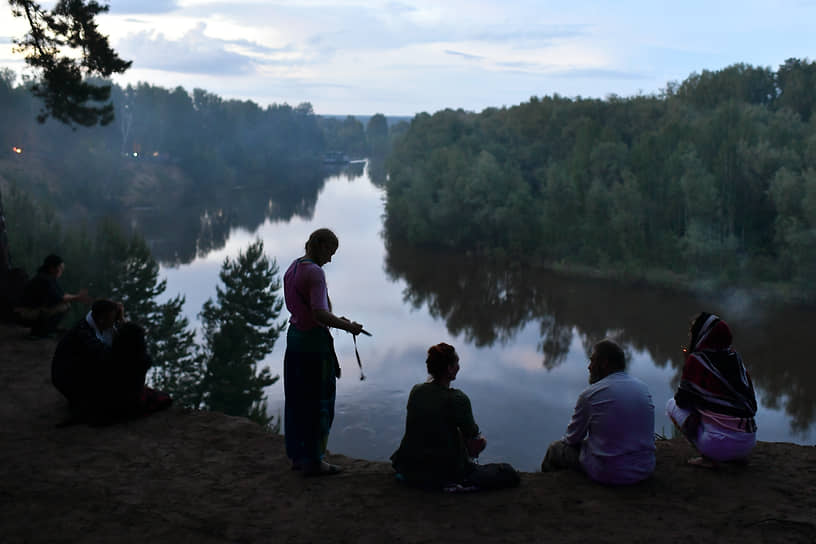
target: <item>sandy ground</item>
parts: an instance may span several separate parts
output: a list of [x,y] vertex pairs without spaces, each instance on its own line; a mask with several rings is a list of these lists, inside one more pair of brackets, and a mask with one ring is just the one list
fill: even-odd
[[417,491],[398,485],[388,464],[331,455],[331,461],[346,466],[346,472],[332,477],[307,479],[290,470],[281,436],[271,434],[247,420],[211,413],[173,409],[144,419],[105,428],[54,426],[66,417],[66,405],[50,384],[49,367],[55,341],[30,341],[24,328],[0,327],[0,542],[333,542],[387,543],[409,542],[816,542],[816,447],[777,443],[760,443],[748,464],[714,471],[687,466],[684,461],[694,452],[682,441],[659,441],[657,471],[650,480],[626,489],[596,485],[577,472],[524,473],[519,489],[455,495]]

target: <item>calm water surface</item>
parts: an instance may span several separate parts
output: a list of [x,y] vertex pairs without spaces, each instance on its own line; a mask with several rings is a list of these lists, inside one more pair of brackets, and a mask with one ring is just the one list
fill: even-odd
[[[514,269],[464,257],[386,248],[381,234],[384,191],[372,185],[366,173],[355,177],[328,177],[312,210],[286,220],[266,220],[253,232],[240,228],[229,231],[225,246],[185,264],[161,269],[168,282],[168,295],[186,294],[186,313],[194,324],[204,300],[215,295],[219,269],[225,257],[234,257],[258,236],[264,241],[267,254],[276,258],[282,271],[303,252],[303,243],[316,227],[330,226],[340,238],[340,249],[325,269],[335,312],[363,323],[374,336],[357,339],[367,380],[360,381],[350,334],[335,332],[336,349],[344,372],[337,385],[337,409],[328,448],[335,452],[366,459],[387,460],[403,434],[406,399],[413,384],[426,380],[424,360],[428,346],[443,341],[453,344],[461,356],[461,370],[454,384],[470,396],[476,420],[489,442],[481,462],[507,461],[524,470],[536,470],[548,444],[563,435],[578,394],[587,384],[587,349],[600,338],[613,334],[625,345],[630,357],[629,372],[648,383],[656,406],[656,432],[671,434],[671,427],[663,409],[676,384],[689,316],[705,308],[722,313],[735,331],[735,343],[753,374],[761,407],[757,417],[760,440],[813,444],[816,439],[816,372],[805,348],[816,311],[759,307],[745,294],[731,294],[718,301],[656,290],[626,287],[610,282],[578,280],[530,269],[520,262]],[[283,416],[283,380],[267,389],[269,413]],[[283,336],[263,364],[281,376],[285,340]]]

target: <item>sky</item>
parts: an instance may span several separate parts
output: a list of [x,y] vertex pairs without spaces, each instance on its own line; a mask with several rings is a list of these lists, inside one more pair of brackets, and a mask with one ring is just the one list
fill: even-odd
[[[111,0],[109,13],[99,17],[99,27],[123,58],[134,61],[131,69],[114,80],[120,84],[146,82],[168,88],[201,88],[229,99],[251,100],[259,104],[311,102],[317,114],[410,115],[455,107],[477,112],[489,107],[510,106],[545,95],[600,97],[658,93],[670,81],[681,81],[694,72],[719,69],[738,62],[775,69],[790,57],[816,60],[816,0],[666,1],[430,0],[369,1],[361,0],[303,0],[284,2],[265,0]],[[5,6],[0,7],[0,66],[23,71],[23,59],[12,51],[12,39],[24,35],[27,26]]]

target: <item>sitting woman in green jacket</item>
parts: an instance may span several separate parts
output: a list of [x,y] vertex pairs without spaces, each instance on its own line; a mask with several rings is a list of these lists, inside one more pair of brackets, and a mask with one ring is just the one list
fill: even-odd
[[412,484],[429,488],[449,488],[459,486],[489,488],[505,487],[518,484],[518,474],[508,464],[478,465],[471,461],[486,447],[486,441],[474,420],[469,398],[462,391],[449,387],[460,369],[459,358],[453,347],[445,343],[440,343],[429,348],[426,363],[429,380],[412,388],[408,401],[405,433],[399,448],[391,457],[393,465],[398,474],[398,478]]

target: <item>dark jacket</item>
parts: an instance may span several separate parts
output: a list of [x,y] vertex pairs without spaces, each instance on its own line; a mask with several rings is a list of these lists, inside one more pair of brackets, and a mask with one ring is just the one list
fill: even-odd
[[62,302],[65,293],[54,276],[44,272],[37,272],[39,273],[26,283],[20,304],[25,307],[32,308],[37,308],[54,306]]
[[93,329],[83,316],[73,328],[68,331],[58,344],[52,359],[52,383],[72,404],[79,403],[88,398],[105,386],[106,378],[110,371],[112,360],[112,352],[111,348],[98,339]]

